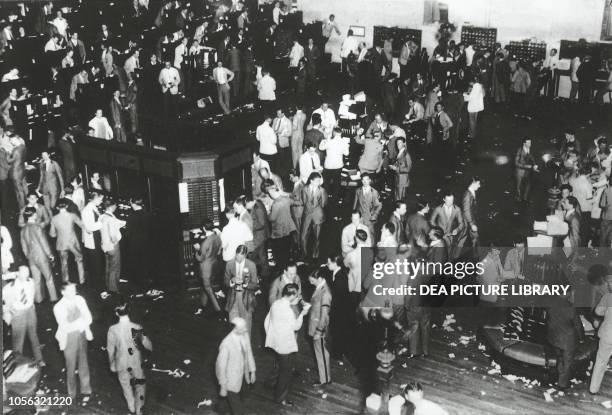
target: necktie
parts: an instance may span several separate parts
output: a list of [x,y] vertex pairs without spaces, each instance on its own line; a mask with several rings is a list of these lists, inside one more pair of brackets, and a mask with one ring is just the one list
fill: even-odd
[[23,288],[22,286],[20,294],[20,300],[21,302],[24,306],[27,305],[27,297],[24,286]]
[[315,170],[316,170],[316,168],[314,158],[315,157],[311,156],[312,169]]

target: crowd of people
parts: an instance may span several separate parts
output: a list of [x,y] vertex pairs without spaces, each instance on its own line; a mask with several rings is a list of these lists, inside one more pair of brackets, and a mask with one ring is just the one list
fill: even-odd
[[[413,169],[417,156],[447,163],[462,145],[477,149],[483,144],[481,126],[485,106],[498,109],[509,100],[512,113],[531,120],[535,101],[554,97],[558,54],[554,48],[544,60],[520,62],[498,43],[491,49],[443,40],[431,53],[408,39],[399,50],[399,71],[393,72],[392,40],[369,46],[348,32],[342,44],[340,73],[335,75],[323,58],[329,37],[342,35],[333,14],[322,23],[320,32],[301,40],[295,38],[283,57],[275,56],[276,35],[291,7],[277,1],[264,11],[241,2],[200,9],[183,1],[163,1],[155,11],[152,2],[137,0],[121,7],[122,26],[114,34],[105,21],[95,35],[81,40],[78,28],[48,1],[38,9],[19,8],[20,26],[5,21],[0,37],[0,50],[14,63],[2,80],[11,83],[32,68],[15,59],[19,40],[32,32],[46,35],[47,41],[32,87],[58,91],[63,108],[61,125],[49,126],[55,154],[45,147],[33,173],[39,175],[36,187],[28,184],[25,134],[14,103],[31,99],[30,89],[9,88],[1,108],[0,173],[3,200],[8,200],[12,188],[19,211],[15,225],[2,226],[2,272],[15,278],[3,288],[3,318],[11,328],[12,351],[22,352],[26,334],[38,365],[45,366],[37,334],[36,308],[48,297],[57,322],[56,338],[65,357],[67,394],[87,404],[91,394],[87,353],[92,315],[76,287],[105,291],[115,298],[118,323],[108,329],[107,348],[111,370],[117,373],[130,413],[141,413],[145,400],[145,372],[142,361],[153,346],[140,325],[131,322],[119,281],[122,269],[136,282],[147,285],[147,215],[142,198],[131,199],[132,214],[125,221],[117,217],[117,201],[97,172],[83,183],[75,153],[80,135],[148,145],[138,119],[159,101],[165,121],[179,117],[181,99],[197,100],[196,85],[201,79],[215,83],[220,111],[229,119],[237,105],[255,100],[262,115],[253,137],[252,191],[230,202],[219,227],[209,220],[202,224],[202,238],[193,246],[203,285],[201,303],[205,317],[232,323],[233,329],[221,342],[215,368],[222,398],[227,397],[232,414],[246,413],[240,394],[243,383],[257,382],[251,337],[256,307],[270,308],[264,322],[265,347],[274,351],[276,372],[270,377],[276,403],[291,407],[290,390],[302,324],[313,346],[318,388],[332,383],[331,359],[357,362],[364,357],[355,343],[368,325],[367,309],[375,281],[363,268],[365,252],[373,252],[372,260],[392,262],[396,259],[445,263],[459,260],[484,261],[483,285],[498,285],[506,279],[524,279],[524,236],[520,236],[502,264],[496,242],[483,237],[479,201],[480,177],[470,177],[460,195],[444,188],[436,201],[408,196],[412,177],[425,173]],[[596,137],[592,147],[583,152],[573,130],[568,128],[554,158],[544,165],[531,149],[532,137],[525,137],[515,156],[516,198],[519,204],[531,203],[531,177],[544,167],[555,172],[551,187],[559,187],[561,198],[550,210],[561,210],[568,227],[569,247],[610,247],[612,228],[611,152],[605,137]],[[428,357],[433,303],[417,298],[393,296],[382,301],[394,314],[393,347],[407,350],[412,357]],[[611,293],[598,297],[594,313],[604,317],[599,329],[600,342],[589,392],[597,394],[611,350]],[[397,413],[444,414],[445,410],[423,398],[421,385],[414,383],[388,407]],[[572,60],[572,100],[593,101],[592,56]],[[572,357],[566,338],[556,344],[566,365],[559,365],[559,387],[567,389]],[[160,31],[152,46],[141,43],[138,35],[151,25]],[[334,112],[333,92],[344,87],[351,92]],[[346,224],[339,235],[330,236],[322,228],[331,223]],[[497,328],[502,318],[491,311],[482,324]],[[493,309],[498,297],[481,295],[479,305]],[[308,302],[303,299],[302,284],[308,280],[313,293]],[[549,330],[570,330],[566,320],[550,324]],[[598,103],[612,86],[612,77],[594,99]],[[123,268],[120,245],[127,243],[129,256]],[[253,33],[255,21],[266,21],[263,33]],[[61,269],[62,288],[57,288],[53,269]],[[365,121],[354,111],[363,101]],[[413,284],[436,276],[422,274]],[[276,97],[286,90],[289,102]],[[79,283],[70,281],[75,267]]]

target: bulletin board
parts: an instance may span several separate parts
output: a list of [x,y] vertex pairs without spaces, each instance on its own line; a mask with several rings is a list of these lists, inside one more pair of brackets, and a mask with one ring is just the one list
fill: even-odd
[[487,28],[465,25],[461,29],[461,43],[466,44],[471,43],[479,47],[492,48],[495,44],[497,40],[497,28]]
[[406,41],[411,40],[415,42],[420,48],[421,44],[422,31],[420,30],[406,28],[379,26],[374,26],[373,39],[373,44],[382,46],[385,40],[392,39],[393,56],[399,56],[402,46]]

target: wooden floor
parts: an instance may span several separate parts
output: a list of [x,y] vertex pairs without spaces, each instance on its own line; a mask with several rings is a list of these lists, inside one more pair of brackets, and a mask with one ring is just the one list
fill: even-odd
[[[398,359],[395,363],[394,392],[410,380],[423,383],[426,397],[440,404],[452,414],[577,414],[612,414],[600,403],[612,399],[612,372],[607,372],[600,397],[589,396],[585,383],[579,383],[563,396],[553,393],[554,402],[546,402],[543,393],[551,387],[547,385],[528,387],[519,381],[513,383],[500,375],[488,375],[492,359],[479,349],[477,340],[471,340],[466,346],[460,343],[460,336],[474,336],[476,315],[465,310],[437,310],[433,318],[436,324],[432,331],[431,356],[427,359]],[[432,196],[443,186],[450,186],[457,194],[465,189],[468,176],[476,174],[486,179],[478,197],[485,205],[487,218],[482,226],[483,234],[510,235],[518,229],[530,228],[535,214],[530,206],[520,212],[512,200],[512,165],[496,165],[493,161],[498,154],[513,157],[523,136],[534,136],[534,152],[543,152],[555,145],[549,140],[567,126],[578,129],[578,137],[586,148],[599,131],[610,131],[610,120],[591,124],[577,118],[572,108],[556,103],[541,110],[537,123],[515,119],[507,112],[499,114],[486,113],[483,118],[483,139],[488,150],[469,161],[462,149],[457,165],[439,166],[416,155],[411,180],[411,200],[418,194]],[[218,345],[229,329],[228,325],[195,314],[199,304],[193,293],[172,293],[157,301],[144,297],[135,298],[135,319],[144,325],[154,344],[153,362],[158,369],[180,369],[187,374],[180,379],[153,371],[149,373],[146,408],[147,414],[214,414],[219,395],[214,374],[214,364]],[[333,384],[322,391],[310,386],[316,377],[313,355],[304,336],[300,334],[300,351],[296,359],[299,376],[295,378],[290,397],[297,404],[291,411],[283,410],[272,401],[272,390],[264,384],[272,369],[273,358],[263,347],[262,323],[267,309],[260,303],[255,317],[252,341],[258,370],[256,386],[245,391],[245,401],[250,414],[344,414],[361,412],[364,388],[360,377],[349,363],[332,362]],[[116,377],[109,371],[106,353],[104,349],[108,327],[114,323],[111,300],[103,300],[90,288],[85,295],[94,316],[94,340],[89,343],[89,359],[94,397],[87,408],[73,409],[71,413],[126,414],[127,410]],[[47,365],[41,384],[44,394],[65,394],[63,359],[53,335],[56,325],[48,303],[38,307],[40,336]],[[447,332],[440,328],[444,315],[453,312],[456,316],[455,332]],[[339,235],[340,225],[326,225],[325,235]],[[532,370],[525,375],[532,380],[542,373]],[[533,192],[545,197],[536,180]],[[139,293],[134,287],[122,287],[123,292]],[[355,347],[372,339],[356,338]],[[3,220],[15,221],[15,216],[3,213]],[[51,413],[64,413],[67,408],[52,408]],[[212,400],[212,406],[198,404],[206,400]]]
[[[545,402],[543,393],[550,385],[527,387],[520,380],[513,383],[500,375],[487,375],[492,363],[485,350],[479,350],[479,342],[474,337],[474,316],[469,309],[435,311],[430,358],[400,359],[395,361],[394,391],[398,392],[401,385],[411,381],[421,381],[427,398],[437,402],[453,414],[603,414],[611,413],[601,405],[601,401],[612,400],[612,372],[605,377],[601,395],[594,398],[590,396],[584,383],[577,384],[563,396],[553,393],[554,403]],[[186,375],[180,379],[155,371],[149,372],[146,409],[148,414],[168,414],[217,413],[218,392],[214,375],[214,363],[219,342],[229,330],[228,324],[194,314],[198,307],[197,298],[171,293],[156,301],[145,297],[135,299],[134,313],[137,320],[143,323],[154,344],[153,363],[157,369],[182,370]],[[344,414],[361,412],[363,396],[359,378],[350,363],[332,362],[332,375],[334,383],[323,390],[311,386],[317,377],[313,354],[302,332],[296,366],[299,374],[294,379],[290,399],[296,404],[292,410],[284,410],[272,401],[272,390],[265,380],[272,372],[272,356],[262,347],[264,307],[260,305],[255,318],[252,341],[257,367],[257,381],[255,387],[245,389],[245,402],[250,414]],[[89,345],[89,359],[94,396],[88,408],[73,409],[71,413],[127,413],[117,379],[109,370],[104,346],[107,329],[112,322],[101,316],[111,316],[112,299],[102,300],[96,296],[85,294],[95,319],[93,325],[94,339]],[[44,327],[55,327],[48,305],[39,308],[39,324],[44,356],[48,363],[40,388],[51,395],[65,393],[63,361],[52,332]],[[454,333],[443,330],[440,325],[445,313],[455,313]],[[536,379],[538,372],[526,372],[527,378]],[[467,345],[460,343],[461,336],[471,337]],[[52,408],[52,413],[63,413],[67,408]],[[198,404],[206,399],[212,400],[212,406]],[[370,339],[356,338],[354,344],[366,342]]]

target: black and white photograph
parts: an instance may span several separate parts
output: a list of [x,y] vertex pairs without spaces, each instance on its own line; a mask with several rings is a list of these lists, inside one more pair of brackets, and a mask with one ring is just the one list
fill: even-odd
[[2,296],[3,414],[26,415],[320,415],[612,415],[612,0],[0,0],[0,217]]

